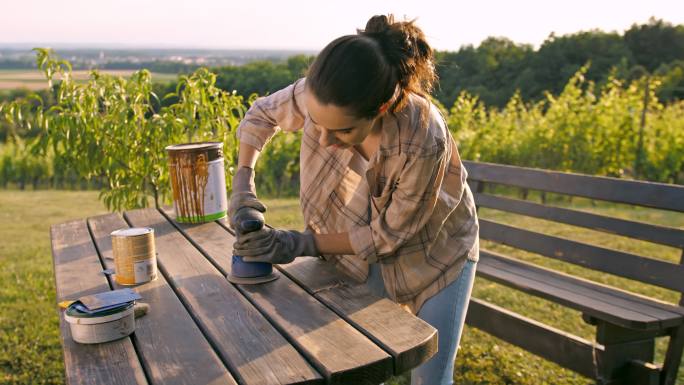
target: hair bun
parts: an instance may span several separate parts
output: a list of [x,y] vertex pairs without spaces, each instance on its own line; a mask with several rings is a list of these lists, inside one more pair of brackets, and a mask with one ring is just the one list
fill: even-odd
[[[393,112],[401,109],[407,103],[409,91],[423,95],[429,94],[436,79],[436,74],[433,61],[433,52],[422,30],[415,24],[415,20],[395,21],[394,14],[372,16],[367,22],[365,29],[357,30],[357,34],[373,40],[380,54],[391,68],[392,76],[396,85],[402,90],[392,108]],[[391,93],[395,92],[392,86]]]
[[391,14],[387,15],[378,15],[371,17],[368,21],[364,30],[358,30],[359,34],[375,39],[380,45],[390,61],[395,62],[404,58],[413,58],[418,54],[416,45],[424,38],[422,31],[415,26],[413,21],[403,21],[395,22],[394,15]]
[[365,33],[372,34],[381,34],[387,32],[390,28],[391,24],[394,20],[390,20],[386,15],[378,15],[371,17],[368,21],[364,30]]

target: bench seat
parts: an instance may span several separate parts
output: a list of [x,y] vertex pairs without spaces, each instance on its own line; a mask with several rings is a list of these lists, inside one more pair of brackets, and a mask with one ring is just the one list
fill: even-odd
[[684,324],[684,308],[660,302],[624,291],[520,261],[486,249],[482,249],[477,271],[479,276],[539,297],[544,298],[577,310],[591,317],[630,329],[645,331],[658,331]]

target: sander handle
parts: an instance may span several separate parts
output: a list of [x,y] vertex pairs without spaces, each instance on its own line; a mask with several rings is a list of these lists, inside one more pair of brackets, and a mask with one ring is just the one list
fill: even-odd
[[263,227],[265,223],[263,213],[258,210],[251,207],[244,207],[239,209],[236,215],[244,210],[248,210],[243,212],[241,216],[245,217],[250,219],[242,219],[239,223],[236,230],[241,234],[245,234],[259,230]]
[[[273,268],[270,263],[262,262],[245,262],[241,256],[233,254],[232,259],[231,272],[228,277],[228,281],[239,284],[254,284],[267,282],[276,279],[277,275],[273,272]],[[238,210],[239,215],[235,225],[235,231],[240,234],[244,234],[260,230],[264,227],[265,223],[263,213],[251,207],[243,207]],[[241,210],[251,210],[249,211],[241,212]]]

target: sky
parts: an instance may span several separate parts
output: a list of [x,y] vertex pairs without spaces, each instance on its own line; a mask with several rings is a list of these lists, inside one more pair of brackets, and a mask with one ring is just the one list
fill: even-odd
[[379,1],[374,0],[316,1],[284,0],[185,0],[65,0],[57,1],[35,0],[3,0],[0,9],[0,45],[17,44],[33,44],[59,46],[154,48],[290,49],[297,50],[319,50],[338,36],[355,33],[356,28],[363,28],[371,15],[393,13],[400,18],[416,19],[433,47],[440,50],[456,50],[467,44],[477,45],[488,36],[506,37],[517,43],[527,43],[537,47],[553,32],[558,35],[593,29],[622,32],[635,23],[646,23],[651,16],[676,24],[684,24],[684,0],[520,0],[498,1],[476,0],[459,1],[409,0]]

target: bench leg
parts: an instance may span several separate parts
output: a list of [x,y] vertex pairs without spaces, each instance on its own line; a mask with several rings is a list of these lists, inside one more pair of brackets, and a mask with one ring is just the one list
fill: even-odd
[[[643,385],[658,385],[657,376],[648,372],[648,367],[640,364],[653,362],[654,357],[655,333],[641,332],[606,323],[599,320],[597,324],[597,342],[605,348],[596,358],[596,379],[598,384],[605,385]],[[635,371],[642,374],[637,380],[634,375]]]
[[670,340],[667,351],[662,371],[660,385],[675,385],[677,375],[682,356],[682,351],[684,348],[684,326],[679,326],[670,333]]

